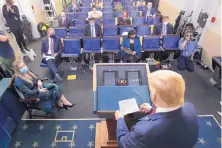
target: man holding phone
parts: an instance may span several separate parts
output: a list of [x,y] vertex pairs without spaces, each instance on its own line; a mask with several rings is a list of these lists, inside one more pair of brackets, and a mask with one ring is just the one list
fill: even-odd
[[195,40],[193,40],[191,39],[192,35],[192,31],[189,31],[189,30],[185,32],[185,34],[184,38],[181,38],[179,42],[179,48],[181,51],[180,55],[178,59],[178,67],[180,70],[184,70],[186,69],[191,72],[195,71],[194,70],[193,57],[195,52],[197,51],[198,47],[198,42]]

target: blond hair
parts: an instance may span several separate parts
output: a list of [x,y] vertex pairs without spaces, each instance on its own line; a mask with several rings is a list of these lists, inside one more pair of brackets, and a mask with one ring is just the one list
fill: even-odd
[[160,102],[164,102],[165,106],[166,107],[170,108],[171,107],[182,106],[184,103],[185,84],[184,80],[181,75],[175,72],[168,70],[159,70],[161,71],[157,71],[150,74],[148,78],[149,78],[149,81],[148,79],[151,95],[153,90],[159,97],[158,99],[161,99]]
[[49,33],[49,31],[54,31],[54,29],[50,27],[50,28],[47,29],[47,33]]
[[15,77],[16,76],[32,84],[33,84],[33,80],[32,82],[33,78],[37,78],[36,75],[35,76],[32,72],[28,71],[28,75],[32,78],[31,79],[26,77],[22,74],[21,73],[19,68],[19,64],[20,64],[23,62],[18,60],[13,62],[13,68],[15,73]]

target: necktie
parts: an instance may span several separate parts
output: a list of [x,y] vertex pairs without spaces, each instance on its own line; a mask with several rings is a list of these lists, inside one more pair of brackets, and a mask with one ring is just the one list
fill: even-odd
[[53,38],[51,38],[50,41],[51,41],[50,48],[51,52],[51,55],[54,55],[54,45]]

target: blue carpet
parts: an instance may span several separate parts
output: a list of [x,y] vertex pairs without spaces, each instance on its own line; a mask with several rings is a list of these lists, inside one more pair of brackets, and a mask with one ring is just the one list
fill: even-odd
[[[80,148],[94,148],[95,141],[95,127],[97,120],[23,120],[17,127],[12,136],[13,137],[10,143],[9,148],[75,148],[73,147]],[[199,116],[199,122],[200,128],[197,143],[194,148],[220,148],[221,144],[221,127],[217,123],[213,116]],[[64,142],[58,142],[63,138]]]

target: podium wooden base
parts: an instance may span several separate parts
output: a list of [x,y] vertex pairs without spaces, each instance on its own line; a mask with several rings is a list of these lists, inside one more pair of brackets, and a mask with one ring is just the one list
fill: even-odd
[[96,124],[96,128],[95,143],[95,148],[118,148],[118,145],[116,140],[108,140],[110,139],[109,137],[109,133],[112,133],[116,131],[108,131],[107,121],[103,121],[101,122]]

